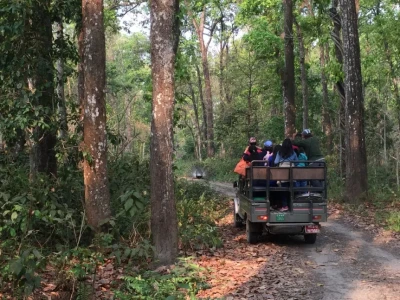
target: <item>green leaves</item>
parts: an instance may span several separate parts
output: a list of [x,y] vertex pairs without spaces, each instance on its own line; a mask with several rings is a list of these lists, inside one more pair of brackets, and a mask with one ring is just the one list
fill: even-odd
[[120,198],[121,203],[123,204],[124,210],[123,212],[120,212],[120,214],[124,213],[128,213],[131,217],[133,217],[141,213],[143,213],[145,208],[148,203],[148,200],[141,194],[137,191],[131,190],[127,190]]

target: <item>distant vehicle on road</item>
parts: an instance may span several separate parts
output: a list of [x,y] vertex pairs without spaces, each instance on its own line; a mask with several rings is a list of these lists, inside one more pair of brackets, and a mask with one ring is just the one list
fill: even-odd
[[204,179],[206,177],[206,173],[204,169],[201,167],[196,166],[196,167],[193,168],[191,173],[192,177],[192,178],[197,179]]

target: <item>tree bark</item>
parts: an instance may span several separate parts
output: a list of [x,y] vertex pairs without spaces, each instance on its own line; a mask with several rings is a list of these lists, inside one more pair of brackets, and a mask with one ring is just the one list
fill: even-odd
[[103,0],[82,0],[83,40],[83,56],[84,62],[83,66],[84,78],[84,102],[83,100],[84,115],[83,123],[84,129],[84,146],[83,146],[84,158],[85,207],[88,224],[97,232],[101,231],[101,226],[110,220],[111,215],[109,187],[107,169],[107,150],[106,127],[105,79],[105,42],[103,8]]
[[[331,32],[331,38],[334,43],[335,56],[337,61],[343,69],[343,45],[341,35],[341,28],[342,28],[340,15],[337,13],[338,0],[332,0],[332,7],[329,11],[330,19],[331,17],[334,26]],[[345,132],[345,84],[343,79],[339,79],[335,84],[336,91],[340,98],[339,122],[340,132],[340,137],[344,136]],[[341,175],[346,173],[346,152],[341,142],[340,147],[340,155],[341,159],[340,164],[341,172],[340,170]]]
[[308,93],[307,74],[305,62],[305,49],[302,31],[300,26],[296,20],[294,18],[294,22],[296,26],[298,43],[299,45],[299,58],[300,62],[301,78],[302,91],[303,105],[303,129],[309,128],[308,123]]
[[198,158],[201,162],[202,160],[202,155],[201,151],[202,147],[202,138],[201,133],[202,135],[200,124],[199,116],[198,107],[197,103],[194,89],[191,81],[189,81],[189,86],[193,108],[195,116],[195,122],[196,132],[196,137],[197,143],[196,148],[198,155],[197,159]]
[[207,124],[207,157],[213,157],[215,152],[214,147],[214,137],[213,114],[213,103],[212,96],[211,81],[208,62],[208,50],[205,46],[203,38],[203,34],[201,32],[201,37],[199,36],[200,47],[201,53],[201,57],[203,70],[205,89],[205,104]]
[[151,63],[153,86],[152,118],[151,129],[151,159],[150,164],[151,186],[151,225],[153,241],[155,248],[155,258],[159,264],[164,265],[173,263],[178,255],[178,229],[176,207],[174,192],[174,178],[172,166],[173,158],[173,134],[174,86],[174,67],[179,35],[179,22],[177,15],[179,8],[179,0],[150,0],[151,10]]
[[78,103],[80,115],[80,120],[78,121],[83,122],[84,115],[84,111],[83,106],[85,94],[84,87],[84,33],[83,24],[80,24],[78,40],[78,56],[79,54],[78,71],[77,85],[78,91]]
[[203,140],[207,139],[207,130],[208,126],[207,125],[206,106],[203,94],[203,89],[201,77],[200,69],[196,63],[196,72],[198,81],[197,81],[199,93],[200,102],[202,107],[203,124],[202,129],[203,136]]
[[320,50],[320,57],[321,77],[321,81],[323,97],[322,106],[323,126],[323,130],[326,137],[328,154],[332,154],[332,146],[333,142],[331,121],[329,113],[329,101],[328,86],[327,79],[325,71],[326,64],[325,59],[325,47],[321,42],[319,46]]
[[35,13],[31,21],[32,30],[36,45],[36,53],[32,60],[33,67],[35,68],[35,74],[30,83],[31,90],[39,93],[37,99],[37,104],[47,108],[49,112],[42,116],[46,124],[51,126],[49,129],[43,129],[38,126],[33,129],[33,140],[30,142],[32,146],[30,156],[30,175],[31,179],[35,179],[37,172],[56,176],[57,172],[57,162],[55,154],[56,136],[54,127],[51,124],[51,118],[54,111],[54,99],[53,95],[54,91],[53,77],[54,73],[52,55],[52,41],[53,37],[51,20],[48,16],[50,7],[50,0],[35,3],[34,9]]
[[285,113],[285,137],[292,136],[296,130],[295,127],[295,82],[294,65],[294,54],[293,31],[293,4],[292,0],[283,0],[284,10],[284,19],[285,61],[285,65],[283,77],[283,93]]
[[[64,59],[62,54],[57,63],[57,87],[56,92],[57,90],[58,106],[58,112],[60,124],[59,131],[59,137],[61,140],[65,140],[67,136],[68,129],[67,120],[66,106],[64,88]],[[61,19],[56,25],[57,27],[57,38],[60,42],[60,45],[63,45],[64,36],[63,33],[63,24]]]
[[199,23],[198,24],[191,11],[189,13],[192,19],[199,42],[199,46],[203,71],[205,89],[204,92],[206,123],[206,131],[207,153],[207,157],[213,157],[215,153],[214,141],[213,108],[213,104],[211,84],[211,79],[209,70],[208,57],[208,47],[210,43],[215,27],[217,23],[216,22],[211,26],[210,33],[210,40],[206,43],[204,39],[204,33],[206,13],[206,7],[204,3]]
[[400,128],[400,94],[398,85],[395,73],[395,69],[393,64],[391,52],[387,41],[385,37],[383,37],[384,50],[385,52],[386,59],[389,65],[390,76],[396,102],[396,117],[399,128]]
[[360,51],[356,7],[354,0],[340,0],[342,11],[342,25],[345,81],[346,111],[345,115],[346,127],[346,134],[345,138],[346,150],[346,197],[350,202],[355,202],[367,193],[368,188],[367,179],[367,160],[365,143],[364,124],[364,102],[362,88],[362,81],[360,55]]

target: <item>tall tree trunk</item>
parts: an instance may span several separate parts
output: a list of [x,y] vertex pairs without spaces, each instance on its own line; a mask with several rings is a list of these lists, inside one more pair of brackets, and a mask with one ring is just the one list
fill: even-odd
[[[338,1],[340,0],[332,0],[332,8],[329,9],[329,14],[334,26],[331,32],[331,38],[334,43],[335,56],[338,63],[343,67],[343,45],[341,35],[341,28],[342,28],[340,16],[337,11]],[[339,122],[340,128],[340,136],[343,137],[345,133],[345,84],[343,79],[339,79],[335,84],[336,91],[340,98]],[[340,162],[341,174],[346,174],[346,153],[345,149],[340,142],[340,157],[342,158]]]
[[155,248],[155,257],[158,263],[164,265],[173,263],[178,254],[178,229],[174,189],[172,162],[173,162],[173,129],[174,91],[174,67],[179,35],[179,21],[177,15],[179,8],[179,0],[167,0],[161,1],[151,0],[151,62],[153,86],[153,99],[151,133],[151,159],[150,164],[151,186],[151,225],[153,240]]
[[298,43],[299,45],[299,56],[301,75],[302,94],[303,102],[303,129],[308,128],[308,91],[307,74],[305,62],[305,48],[301,28],[296,19],[294,19],[294,22],[296,26]]
[[219,93],[221,109],[221,114],[224,115],[224,107],[225,105],[224,100],[225,102],[224,93],[224,49],[225,45],[224,36],[225,25],[223,19],[223,14],[221,17],[221,28],[220,37],[219,66],[219,78],[218,76],[219,82]]
[[285,115],[285,136],[291,136],[296,132],[295,125],[295,85],[294,62],[294,54],[293,31],[293,4],[292,0],[283,0],[284,10],[284,19],[285,61],[285,67],[283,77],[283,92]]
[[203,124],[202,129],[203,136],[203,140],[206,140],[207,138],[207,130],[208,126],[207,123],[206,106],[203,94],[203,87],[202,82],[200,69],[196,63],[196,67],[197,81],[199,93],[200,102],[202,107]]
[[96,232],[100,231],[102,225],[109,221],[111,216],[109,187],[107,169],[107,150],[106,127],[105,78],[105,39],[103,17],[103,0],[82,0],[82,6],[83,28],[84,33],[83,42],[83,51],[84,63],[83,67],[84,77],[84,118],[83,122],[84,130],[84,173],[85,195],[85,206],[88,223]]
[[385,41],[383,41],[386,59],[389,65],[390,76],[396,102],[396,117],[399,128],[400,128],[400,96],[399,89],[396,76],[391,54],[388,43],[385,37],[383,37]]
[[82,123],[84,114],[83,106],[85,94],[84,87],[84,33],[83,24],[80,24],[79,34],[78,39],[78,53],[79,57],[78,70],[78,81],[77,85],[78,87],[78,102],[80,113],[80,120]]
[[329,101],[328,86],[327,79],[325,71],[326,64],[325,59],[325,49],[324,44],[320,43],[319,47],[320,49],[320,57],[321,77],[321,81],[323,96],[322,106],[323,126],[324,135],[326,136],[328,154],[332,154],[332,146],[333,142],[331,121],[329,113]]
[[[232,102],[232,96],[230,88],[230,84],[228,76],[228,72],[226,71],[225,70],[224,79],[224,85],[225,101],[228,105],[229,104]],[[229,61],[230,57],[229,50],[229,43],[227,42],[225,46],[225,64],[224,69],[227,70],[227,69],[229,66]]]
[[252,92],[253,86],[253,82],[252,73],[253,75],[252,69],[251,58],[251,54],[249,51],[249,64],[248,83],[248,89],[247,102],[248,106],[247,109],[247,122],[248,134],[248,138],[249,138],[254,135],[254,127],[252,123],[252,99],[253,95]]
[[192,105],[193,103],[193,108],[195,116],[195,122],[197,142],[196,149],[197,147],[198,157],[197,157],[201,162],[202,160],[202,155],[201,151],[202,147],[202,139],[201,135],[202,135],[200,124],[199,116],[198,107],[197,103],[194,89],[191,81],[189,81],[189,87],[191,95]]
[[[59,136],[61,140],[65,140],[67,136],[68,129],[67,120],[66,106],[64,88],[64,59],[62,54],[57,63],[57,86],[58,110],[60,124],[59,131]],[[62,19],[56,24],[57,28],[57,38],[60,42],[60,45],[63,45],[64,38],[63,31],[63,26]]]
[[[214,157],[214,142],[213,109],[213,105],[211,85],[211,81],[208,62],[208,51],[204,43],[202,33],[201,35],[200,45],[201,53],[201,57],[203,70],[205,89],[205,104],[207,124],[207,157]],[[200,40],[200,34],[199,37]]]
[[[211,24],[210,34],[210,38],[206,44],[204,39],[204,35],[206,12],[206,7],[203,3],[203,9],[200,17],[200,21],[198,24],[192,13],[189,9],[189,14],[192,19],[195,30],[198,37],[203,72],[205,89],[204,92],[206,123],[206,129],[207,151],[207,157],[213,157],[215,153],[214,142],[213,101],[212,96],[211,79],[209,70],[208,57],[208,47],[211,41],[212,35],[217,23],[216,21],[212,26]],[[185,5],[189,6],[188,1]]]
[[35,42],[36,44],[36,54],[32,61],[36,70],[35,77],[31,81],[31,90],[38,94],[38,100],[37,104],[47,108],[49,112],[43,116],[45,124],[50,125],[50,129],[42,129],[39,126],[33,129],[33,138],[30,157],[31,175],[31,179],[35,178],[38,172],[49,174],[56,175],[57,171],[57,162],[55,154],[56,137],[55,130],[51,124],[51,118],[54,111],[54,99],[53,95],[54,91],[53,78],[54,71],[52,57],[52,27],[51,20],[48,16],[50,13],[50,0],[40,2],[36,2],[34,8],[35,14],[31,22],[32,32],[37,34]]
[[349,201],[355,202],[367,193],[368,186],[367,181],[367,161],[365,140],[364,127],[364,102],[362,88],[362,82],[358,28],[358,21],[356,11],[356,6],[354,0],[341,0],[342,16],[343,20],[342,25],[343,42],[344,64],[344,70],[346,82],[345,88],[346,102],[346,134],[345,138],[346,148],[346,196]]

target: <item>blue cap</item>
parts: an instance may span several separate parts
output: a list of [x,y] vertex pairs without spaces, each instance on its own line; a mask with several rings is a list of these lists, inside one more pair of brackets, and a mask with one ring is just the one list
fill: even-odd
[[310,129],[304,129],[302,133],[303,135],[307,135],[311,134],[311,133]]
[[271,147],[273,145],[272,141],[268,140],[264,143],[265,148],[266,147]]

